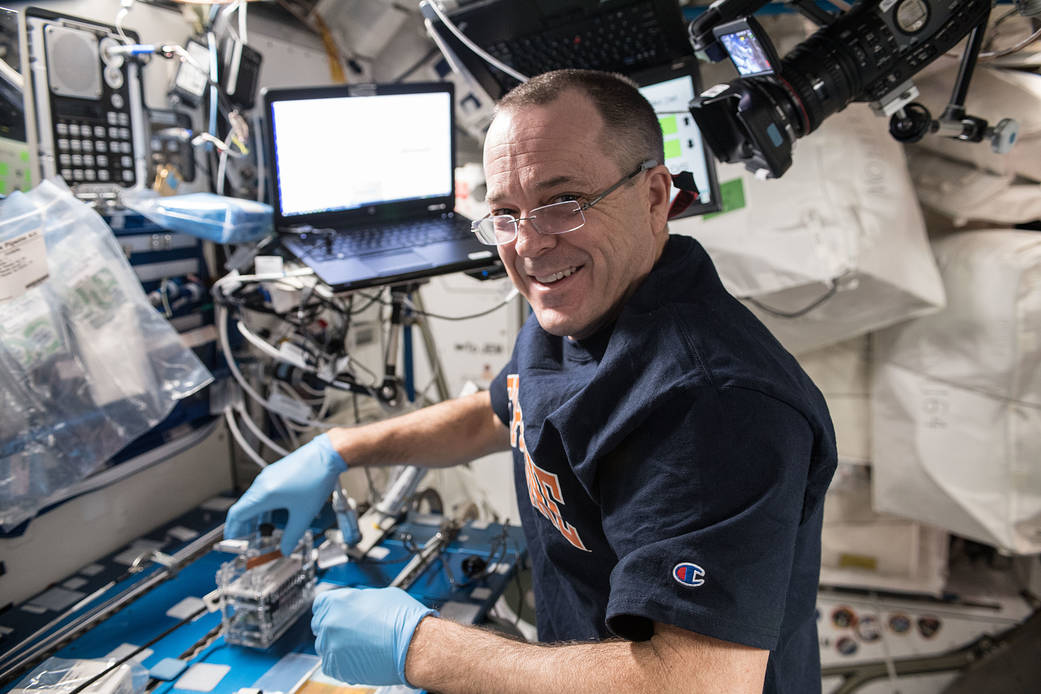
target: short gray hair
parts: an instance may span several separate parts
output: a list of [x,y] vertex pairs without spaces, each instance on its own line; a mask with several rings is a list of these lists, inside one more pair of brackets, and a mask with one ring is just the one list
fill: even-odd
[[625,171],[650,158],[659,164],[664,162],[663,136],[658,118],[653,108],[640,92],[635,82],[620,74],[592,70],[572,69],[560,69],[540,74],[519,85],[502,97],[497,106],[497,112],[512,111],[528,106],[544,106],[554,101],[567,91],[576,90],[588,96],[603,120],[604,128],[602,135],[605,152],[618,163],[620,170]]

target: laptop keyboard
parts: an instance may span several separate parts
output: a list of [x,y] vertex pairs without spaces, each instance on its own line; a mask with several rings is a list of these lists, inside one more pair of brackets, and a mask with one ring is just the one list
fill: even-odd
[[[494,43],[485,47],[489,53],[524,74],[534,75],[559,67],[594,69],[629,72],[656,65],[668,60],[670,55],[666,42],[655,15],[652,3],[644,2],[587,19],[575,25],[552,28],[542,33]],[[495,69],[498,78],[503,79],[507,76]]]
[[310,246],[308,257],[320,261],[367,254],[375,252],[429,245],[434,243],[465,239],[472,234],[469,220],[459,216],[454,216],[450,219],[440,219],[418,222],[414,220],[395,224],[385,224],[362,227],[340,232],[333,230],[300,235],[301,241]]

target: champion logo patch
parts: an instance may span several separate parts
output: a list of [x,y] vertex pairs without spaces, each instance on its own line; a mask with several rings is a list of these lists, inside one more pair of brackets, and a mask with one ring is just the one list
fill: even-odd
[[672,569],[672,575],[675,580],[681,584],[688,587],[696,587],[701,586],[704,582],[705,571],[698,565],[688,562],[680,562]]

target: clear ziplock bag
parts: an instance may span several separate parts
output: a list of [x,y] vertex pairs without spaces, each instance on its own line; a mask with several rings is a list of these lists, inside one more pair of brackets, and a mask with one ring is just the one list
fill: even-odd
[[181,341],[173,327],[149,304],[140,283],[107,225],[90,207],[75,198],[61,181],[46,181],[27,194],[15,193],[0,203],[0,525],[7,530],[35,514],[66,487],[89,475],[120,449],[164,419],[179,400],[207,385],[213,379],[206,367]]

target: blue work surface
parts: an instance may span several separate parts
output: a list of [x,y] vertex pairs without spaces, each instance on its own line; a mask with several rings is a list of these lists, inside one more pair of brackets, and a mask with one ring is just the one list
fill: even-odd
[[[101,659],[121,647],[120,656],[170,631],[135,658],[147,669],[158,668],[150,685],[157,694],[191,691],[176,688],[184,668],[203,663],[228,668],[211,691],[217,694],[231,694],[243,688],[256,688],[259,682],[266,691],[287,691],[314,662],[314,639],[310,629],[310,610],[305,610],[294,623],[269,649],[259,650],[226,643],[220,633],[221,614],[206,612],[193,621],[181,622],[200,605],[201,598],[215,589],[216,570],[232,556],[211,551],[55,652],[54,657],[74,659]],[[428,566],[408,592],[421,601],[440,610],[449,601],[475,622],[480,622],[514,576],[525,552],[523,535],[519,527],[494,525],[486,527],[465,526],[448,549]],[[388,585],[421,546],[438,531],[439,516],[418,516],[392,530],[372,554],[381,558],[363,558],[319,572],[318,581],[339,586],[379,587]],[[88,594],[116,578],[117,584],[75,614],[79,614],[148,577],[155,568],[127,577],[124,566],[113,562],[116,553],[98,562],[99,568],[80,591]],[[63,608],[45,611],[21,609],[17,606],[0,617],[0,625],[14,630],[3,638],[0,655],[45,624],[55,620]],[[169,525],[193,528],[201,533],[215,526],[213,513],[204,517],[187,515]],[[467,579],[463,564],[470,557],[478,557],[489,567]],[[0,686],[0,694],[12,688],[26,672]],[[169,536],[160,529],[150,535],[153,541]],[[162,548],[164,552],[176,551],[178,542]],[[26,602],[42,603],[39,596]]]

